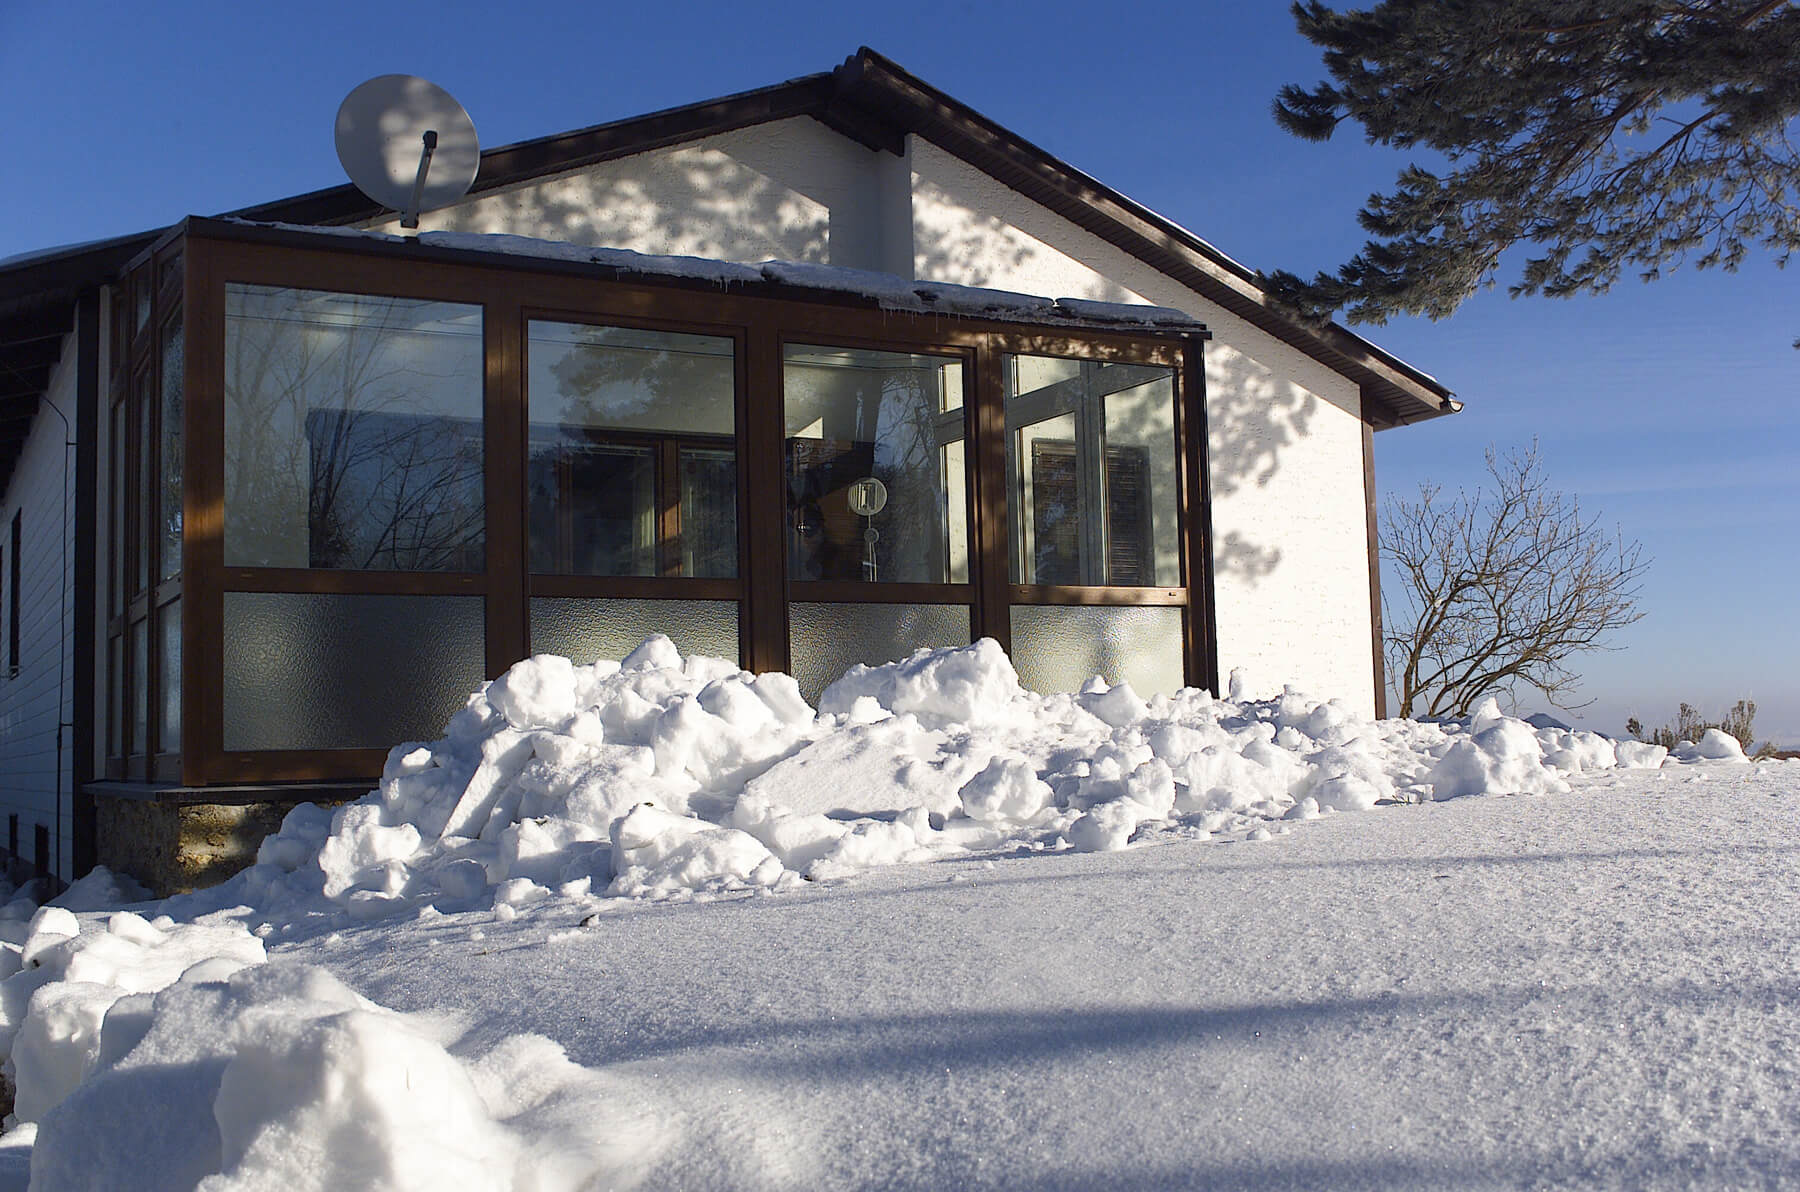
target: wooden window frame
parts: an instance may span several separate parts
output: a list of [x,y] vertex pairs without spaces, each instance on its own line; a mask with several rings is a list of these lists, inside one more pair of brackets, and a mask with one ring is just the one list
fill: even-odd
[[[181,320],[185,342],[185,258],[182,239],[177,233],[158,242],[138,257],[114,288],[111,373],[105,410],[108,440],[107,523],[108,574],[104,596],[106,678],[100,737],[104,762],[101,772],[109,779],[176,783],[183,779],[182,742],[161,740],[160,711],[174,677],[162,675],[158,622],[181,597],[184,577],[180,569],[162,579],[158,525],[163,491],[154,479],[161,475],[163,341],[171,322]],[[145,709],[144,734],[138,740],[133,723],[140,685]],[[141,658],[132,649],[132,630],[142,622],[146,643]],[[188,629],[184,619],[180,632],[183,650],[187,649]]]
[[[1217,688],[1207,519],[1202,333],[1060,328],[878,309],[871,301],[770,285],[766,290],[723,289],[703,281],[654,279],[522,257],[460,257],[402,245],[192,220],[179,250],[186,343],[182,687],[181,781],[189,785],[368,778],[378,773],[386,751],[365,749],[226,752],[223,748],[223,600],[231,592],[457,593],[483,597],[486,663],[490,677],[529,653],[529,606],[533,596],[736,601],[739,613],[740,664],[752,670],[788,669],[788,603],[957,603],[969,607],[971,637],[991,636],[1007,647],[1014,603],[1183,607],[1186,682]],[[480,573],[368,572],[226,567],[223,558],[225,296],[227,284],[248,284],[470,304],[482,308],[486,568]],[[532,320],[584,323],[732,338],[740,568],[735,578],[545,575],[529,571],[527,336]],[[784,350],[789,343],[959,357],[964,361],[964,474],[970,558],[967,583],[927,584],[789,579],[785,523]],[[1009,577],[1003,360],[1010,355],[1043,355],[1172,367],[1175,373],[1177,500],[1183,584],[1151,588],[1016,585]]]

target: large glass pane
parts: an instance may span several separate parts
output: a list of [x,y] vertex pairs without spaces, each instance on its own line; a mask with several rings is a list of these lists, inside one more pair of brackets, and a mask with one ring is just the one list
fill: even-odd
[[1105,502],[1105,583],[1117,586],[1178,586],[1181,582],[1178,524],[1178,469],[1174,421],[1173,373],[1165,371],[1143,384],[1110,392],[1104,396],[1104,452],[1101,456]]
[[1082,499],[1076,464],[1076,417],[1065,413],[1018,427],[1011,438],[1018,455],[1015,518],[1020,546],[1013,563],[1015,582],[1072,585],[1085,583],[1082,565],[1082,537],[1094,520]]
[[164,753],[174,753],[180,751],[181,701],[181,603],[176,601],[157,611],[157,635],[159,643],[159,750]]
[[405,741],[435,738],[485,676],[484,603],[480,597],[301,593],[226,592],[223,597],[224,747],[227,751],[294,749],[386,748]]
[[1174,380],[1171,368],[1020,356],[1007,360],[1008,469],[1012,528],[1011,576],[1017,583],[1055,585],[1178,586],[1181,582],[1178,524],[1179,472],[1174,433]]
[[1044,693],[1075,691],[1097,674],[1111,683],[1128,682],[1140,696],[1173,692],[1184,686],[1183,608],[1165,606],[1076,606],[1014,605],[1011,611],[1011,657],[1023,686]]
[[960,447],[965,435],[962,361],[956,358],[788,344],[785,350],[784,396],[790,576],[794,579],[887,582],[959,582],[967,579],[967,514]]
[[667,635],[684,655],[702,654],[735,662],[739,659],[738,604],[734,601],[619,599],[534,597],[530,603],[532,653],[563,654],[581,665],[602,659],[620,660],[654,634]]
[[538,321],[533,321],[528,348],[530,555],[533,572],[554,574],[731,577],[737,574],[735,399],[735,345],[730,338]]
[[228,565],[398,570],[477,571],[484,567],[482,311],[471,305],[234,284],[227,287],[225,422],[225,560]]
[[686,446],[679,448],[678,465],[680,480],[680,554],[682,575],[726,577],[735,576],[738,547],[735,511],[737,476],[734,450]]
[[825,688],[855,664],[877,665],[904,659],[920,648],[968,645],[970,640],[969,607],[960,604],[914,605],[879,603],[799,603],[789,605],[791,670],[805,698],[816,705]]
[[160,579],[169,579],[181,574],[182,546],[184,439],[184,342],[182,321],[178,316],[165,325],[161,348],[161,411],[160,498],[158,524],[160,539]]

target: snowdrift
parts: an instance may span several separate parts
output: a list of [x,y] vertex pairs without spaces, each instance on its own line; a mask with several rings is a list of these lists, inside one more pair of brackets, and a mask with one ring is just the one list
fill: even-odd
[[[504,921],[537,902],[726,897],[836,880],[873,866],[1007,850],[1117,850],[1155,833],[1265,839],[1279,823],[1396,802],[1569,790],[1566,776],[1592,770],[1744,761],[1736,742],[1717,733],[1668,760],[1665,749],[1506,718],[1491,700],[1466,722],[1369,721],[1291,690],[1274,700],[1219,699],[1196,689],[1149,700],[1096,679],[1079,693],[1045,696],[1022,690],[1007,656],[992,640],[848,672],[811,709],[788,675],[750,675],[719,659],[682,656],[659,636],[619,663],[536,656],[475,692],[438,741],[396,746],[376,792],[334,811],[302,804],[262,846],[256,864],[221,888],[164,904],[165,914],[77,918],[69,909],[16,902],[0,910],[0,1041],[17,1106],[0,1149],[0,1186],[10,1157],[29,1155],[32,1188],[442,1187],[546,1189],[629,1185],[668,1142],[671,1127],[609,1095],[606,1074],[571,1064],[553,1041],[520,1035],[467,1055],[455,1022],[396,1014],[360,997],[322,969],[264,961],[268,923],[486,911]],[[128,891],[98,872],[76,902]]]
[[[1492,700],[1466,723],[1371,722],[1291,690],[1272,701],[1221,700],[1194,688],[1148,701],[1095,678],[1081,693],[1043,696],[1022,689],[1006,655],[991,639],[878,667],[856,667],[824,692],[816,713],[785,674],[750,675],[719,659],[683,656],[658,636],[622,661],[580,666],[551,655],[523,661],[473,695],[439,741],[393,749],[378,791],[332,813],[307,805],[292,813],[230,895],[260,906],[323,898],[364,919],[426,906],[515,908],[556,896],[689,897],[842,877],[863,868],[1002,848],[1116,850],[1157,824],[1192,834],[1249,833],[1268,821],[1366,809],[1380,803],[1565,790],[1569,772],[1662,765],[1666,750],[1502,717]],[[1730,752],[1709,738],[1695,756],[1717,760]]]

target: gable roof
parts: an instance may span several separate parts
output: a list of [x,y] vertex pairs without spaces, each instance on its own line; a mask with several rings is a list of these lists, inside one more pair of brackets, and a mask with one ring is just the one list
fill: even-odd
[[[1309,326],[1276,305],[1250,270],[1183,227],[1126,197],[912,75],[865,46],[834,70],[743,93],[483,151],[470,195],[771,121],[807,115],[872,150],[901,153],[908,133],[930,141],[1357,383],[1366,399],[1366,417],[1378,427],[1410,423],[1461,409],[1446,386],[1339,325]],[[6,377],[6,354],[14,350],[13,329],[50,311],[70,312],[78,290],[107,281],[167,229],[0,262],[0,378]],[[384,211],[349,183],[226,213],[229,217],[286,224],[343,225],[374,219]],[[43,369],[36,363],[10,386],[23,392]],[[0,442],[0,488],[11,465],[5,442]],[[0,398],[0,420],[19,415]]]

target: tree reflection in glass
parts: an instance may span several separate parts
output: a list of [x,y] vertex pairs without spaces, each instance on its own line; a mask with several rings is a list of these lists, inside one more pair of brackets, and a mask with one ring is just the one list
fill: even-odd
[[234,566],[449,571],[480,571],[484,565],[482,308],[460,304],[234,284],[227,286],[225,406],[225,563]]

